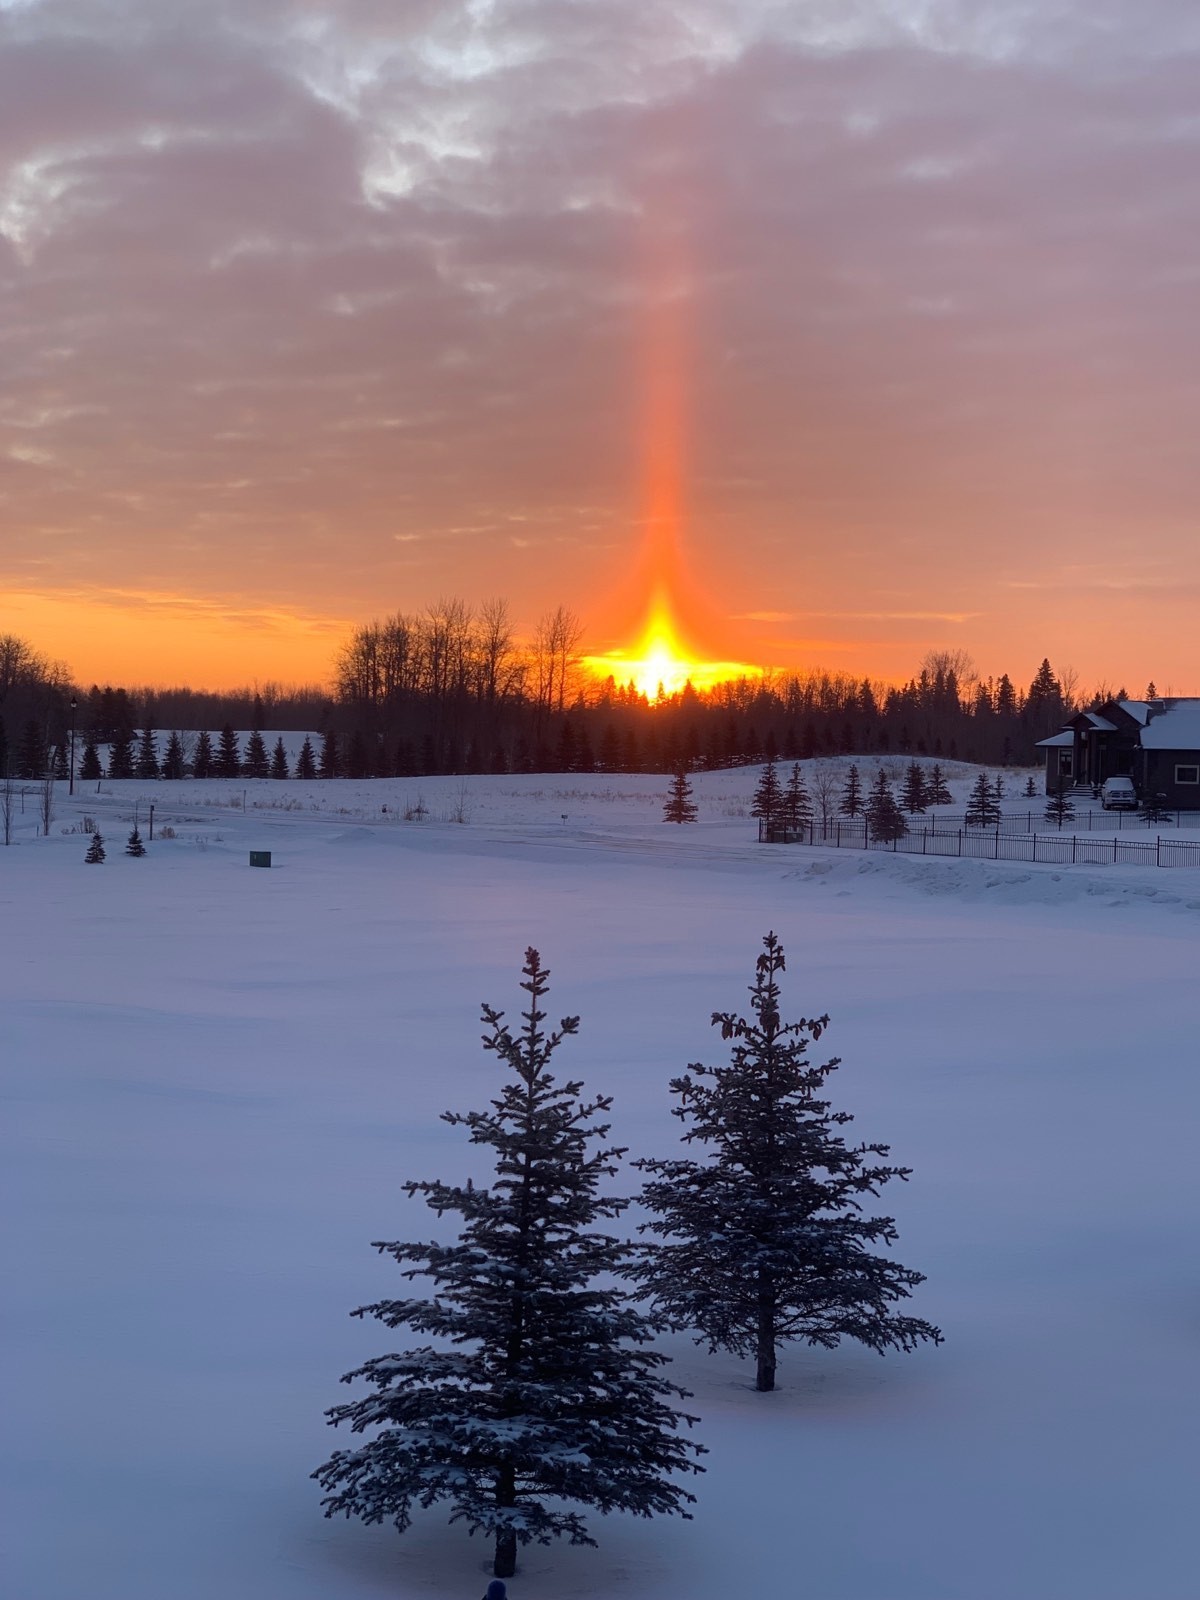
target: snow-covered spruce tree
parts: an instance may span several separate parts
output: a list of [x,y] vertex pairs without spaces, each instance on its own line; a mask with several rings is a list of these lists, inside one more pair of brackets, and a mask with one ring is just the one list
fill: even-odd
[[999,803],[996,798],[993,784],[985,772],[979,772],[972,788],[965,808],[964,819],[967,826],[984,827],[994,826],[1000,819],[1001,812]]
[[774,933],[767,933],[751,991],[752,1018],[714,1012],[712,1022],[733,1045],[729,1066],[692,1065],[670,1087],[680,1100],[673,1113],[687,1124],[684,1141],[711,1147],[707,1160],[645,1160],[634,1164],[651,1175],[640,1198],[654,1219],[643,1227],[663,1242],[647,1246],[635,1271],[643,1297],[675,1328],[698,1330],[698,1342],[756,1359],[756,1389],[774,1389],[778,1344],[795,1339],[832,1349],[845,1336],[879,1351],[913,1349],[921,1341],[941,1342],[940,1330],[925,1321],[892,1312],[890,1303],[906,1298],[924,1276],[872,1251],[898,1237],[893,1218],[863,1215],[862,1198],[911,1170],[883,1164],[890,1147],[876,1143],[848,1146],[836,1130],[853,1119],[820,1097],[824,1082],[840,1063],[809,1064],[806,1050],[826,1029],[828,1017],[781,1021],[779,975],[785,968],[784,951]]
[[105,862],[106,856],[102,836],[98,830],[93,833],[84,861],[88,864],[99,864]]
[[629,1202],[598,1192],[624,1152],[604,1144],[609,1097],[582,1098],[580,1081],[558,1082],[547,1069],[564,1036],[577,1032],[578,1017],[564,1018],[555,1032],[543,1029],[548,973],[530,948],[520,984],[530,997],[519,1034],[512,1034],[500,1011],[484,1006],[485,1046],[510,1074],[488,1111],[444,1115],[495,1154],[496,1179],[490,1188],[411,1181],[404,1185],[437,1212],[461,1215],[464,1223],[456,1243],[376,1243],[404,1267],[404,1277],[432,1279],[434,1298],[382,1301],[353,1312],[439,1341],[370,1361],[342,1380],[366,1379],[370,1395],[329,1411],[329,1421],[375,1435],[358,1449],[339,1450],[313,1475],[327,1492],[325,1511],[408,1528],[412,1506],[450,1501],[452,1519],[495,1538],[495,1576],[512,1575],[518,1544],[566,1537],[574,1544],[595,1544],[574,1504],[639,1514],[678,1513],[693,1499],[671,1475],[701,1469],[694,1458],[702,1449],[676,1434],[682,1416],[668,1402],[687,1393],[657,1374],[667,1358],[647,1347],[655,1328],[611,1280],[620,1276],[634,1248],[592,1228],[599,1219],[617,1217]]
[[145,846],[136,824],[128,837],[125,849],[125,855],[139,859],[147,854]]
[[673,776],[671,787],[664,805],[663,816],[665,821],[680,824],[696,822],[698,815],[698,809],[692,798],[692,788],[687,776],[686,770],[681,768]]
[[935,762],[929,772],[927,788],[927,803],[936,807],[952,804],[952,796],[942,770],[940,763]]
[[865,815],[871,839],[882,842],[892,842],[906,836],[909,827],[898,806],[886,774],[882,767],[878,771],[866,802]]

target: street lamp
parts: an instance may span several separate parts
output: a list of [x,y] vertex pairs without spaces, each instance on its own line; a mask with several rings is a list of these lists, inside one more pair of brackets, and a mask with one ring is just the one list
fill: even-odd
[[70,701],[71,720],[70,735],[69,786],[69,795],[74,796],[75,764],[75,720],[77,704],[77,697],[73,692]]

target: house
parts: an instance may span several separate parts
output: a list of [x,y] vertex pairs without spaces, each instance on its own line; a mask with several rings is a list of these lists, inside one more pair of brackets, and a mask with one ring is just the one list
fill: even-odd
[[1038,743],[1046,753],[1046,791],[1051,794],[1064,779],[1069,785],[1095,787],[1111,776],[1131,776],[1140,798],[1156,795],[1164,806],[1176,810],[1200,810],[1200,698],[1171,697],[1144,701],[1109,700],[1096,710],[1075,713],[1059,732]]

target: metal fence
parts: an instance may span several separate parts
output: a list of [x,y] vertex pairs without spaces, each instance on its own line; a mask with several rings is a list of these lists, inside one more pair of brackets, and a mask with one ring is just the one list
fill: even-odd
[[960,819],[911,818],[907,833],[894,840],[873,839],[863,818],[847,818],[795,828],[759,821],[759,842],[795,844],[922,855],[1055,864],[1137,864],[1147,866],[1200,868],[1200,842],[1158,837],[1151,839],[1092,838],[1066,833],[1041,834],[1009,826],[1022,818],[1005,818],[987,828],[948,825]]

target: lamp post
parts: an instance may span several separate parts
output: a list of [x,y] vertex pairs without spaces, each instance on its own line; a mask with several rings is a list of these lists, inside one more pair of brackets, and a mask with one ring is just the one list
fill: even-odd
[[77,703],[77,697],[73,692],[70,701],[71,720],[70,735],[69,786],[69,795],[73,797],[74,791],[75,769],[75,722]]

